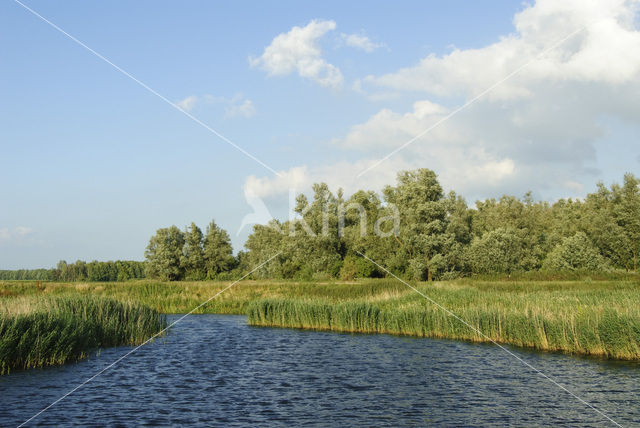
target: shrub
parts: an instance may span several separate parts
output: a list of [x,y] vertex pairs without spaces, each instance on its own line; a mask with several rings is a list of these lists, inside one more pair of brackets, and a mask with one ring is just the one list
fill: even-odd
[[592,271],[600,271],[609,269],[606,261],[586,235],[582,232],[578,232],[574,236],[563,239],[548,255],[543,264],[543,269],[562,271],[566,270],[573,271],[577,270]]
[[474,239],[469,248],[467,253],[469,262],[474,273],[509,273],[520,270],[520,264],[522,257],[522,241],[515,231],[511,229],[498,228],[490,232],[486,232],[481,238]]

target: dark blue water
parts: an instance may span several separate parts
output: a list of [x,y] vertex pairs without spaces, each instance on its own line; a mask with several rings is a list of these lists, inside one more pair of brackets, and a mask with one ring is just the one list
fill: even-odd
[[[427,425],[464,426],[608,426],[608,421],[495,346],[451,341],[406,338],[383,335],[356,335],[249,327],[241,316],[198,315],[189,317],[175,326],[168,336],[142,348],[32,421],[29,426],[137,426],[141,425],[238,426],[423,426]],[[512,349],[516,354],[555,379],[623,425],[629,426],[640,423],[640,366]],[[98,355],[79,363],[49,369],[18,372],[0,378],[0,426],[16,426],[132,348],[121,347],[104,350]]]

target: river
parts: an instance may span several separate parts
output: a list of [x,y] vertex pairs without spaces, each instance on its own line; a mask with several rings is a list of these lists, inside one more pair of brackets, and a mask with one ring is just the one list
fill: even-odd
[[[614,426],[609,421],[496,346],[453,341],[377,335],[343,334],[247,326],[246,316],[193,315],[174,326],[168,335],[143,347],[30,422],[27,426],[136,426],[140,425],[237,426],[400,426],[545,426],[561,424],[568,426]],[[551,377],[622,425],[629,426],[640,423],[640,364],[605,361],[597,359],[528,351],[510,347],[510,351]],[[104,350],[81,362],[47,369],[23,371],[0,377],[0,426],[17,426],[132,348],[119,347]]]

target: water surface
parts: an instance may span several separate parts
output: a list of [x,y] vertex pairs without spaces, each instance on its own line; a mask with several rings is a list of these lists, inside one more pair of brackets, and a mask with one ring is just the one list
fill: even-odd
[[[32,421],[29,426],[137,426],[141,425],[238,426],[421,426],[429,425],[504,426],[607,426],[605,419],[495,346],[443,340],[406,338],[386,335],[356,335],[269,328],[250,327],[243,316],[195,315],[187,318],[173,328],[169,335],[142,348]],[[509,349],[603,411],[623,426],[631,426],[640,422],[640,365]],[[0,377],[0,426],[16,426],[131,349],[120,347],[103,350],[99,355],[79,363],[41,370],[23,371]]]

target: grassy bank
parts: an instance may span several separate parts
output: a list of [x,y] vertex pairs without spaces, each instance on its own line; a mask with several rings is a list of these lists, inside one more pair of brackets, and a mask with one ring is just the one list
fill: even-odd
[[[147,280],[106,283],[61,283],[26,281],[0,281],[0,300],[26,296],[37,298],[51,296],[100,296],[112,298],[123,302],[134,301],[166,314],[175,314],[188,312],[215,294],[228,286],[230,282],[200,281],[163,282]],[[387,293],[407,293],[407,287],[395,280],[375,280],[355,283],[335,282],[252,281],[242,281],[226,291],[206,305],[199,309],[195,313],[246,314],[250,303],[258,299],[271,298],[297,298],[322,299],[334,302],[383,295]]]
[[348,332],[381,333],[466,340],[480,342],[494,341],[523,347],[628,360],[640,360],[640,285],[635,282],[518,282],[502,283],[465,281],[456,283],[418,284],[420,291],[453,312],[487,337],[478,333],[413,291],[396,295],[347,299],[335,301],[301,298],[264,299],[253,302],[248,309],[249,322],[253,325],[302,328]]
[[[449,282],[416,284],[419,289],[497,342],[538,349],[640,361],[640,283],[637,276],[626,275],[619,278],[597,280],[584,277],[575,280],[540,278],[522,280],[518,278],[500,279],[467,279]],[[203,313],[248,314],[251,325],[305,328],[348,332],[383,333],[480,341],[488,340],[446,313],[398,281],[389,279],[352,282],[328,282],[242,281],[197,311]],[[59,283],[9,282],[0,283],[0,294],[5,301],[25,296],[101,296],[123,301],[135,301],[165,313],[186,313],[225,287],[230,283],[210,282],[191,282],[165,283],[149,281],[135,281],[122,283]]]
[[41,296],[40,298],[30,297],[8,298],[0,299],[0,374],[4,374],[16,369],[23,369],[61,364],[81,359],[97,348],[122,345],[132,345],[141,343],[162,329],[166,324],[165,318],[154,310],[136,303],[124,303],[111,299],[86,296],[69,296],[57,297]]

